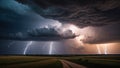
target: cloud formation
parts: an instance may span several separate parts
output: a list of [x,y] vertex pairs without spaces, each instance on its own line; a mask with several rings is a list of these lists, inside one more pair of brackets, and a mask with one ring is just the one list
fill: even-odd
[[120,22],[119,17],[120,19],[120,1],[118,0],[98,0],[100,1],[96,0],[30,0],[32,1],[26,0],[17,0],[17,1],[27,5],[31,6],[31,7],[34,11],[38,13],[42,16],[46,18],[57,20],[58,20],[63,23],[71,23],[76,25],[80,27],[91,26],[100,26],[107,25],[111,24],[118,23]]
[[[99,35],[99,36],[93,39],[90,38],[86,41],[83,42],[90,43],[100,43],[112,41],[116,41],[120,40],[120,35],[119,28],[116,29],[114,25],[115,24],[119,25],[116,27],[119,27],[120,25],[120,14],[120,4],[119,0],[99,0],[101,1],[95,0],[6,0],[0,0],[0,31],[0,35],[2,35],[1,33],[8,34],[8,32],[13,34],[12,35],[12,38],[11,37],[11,36],[1,37],[1,39],[14,39],[13,38],[17,40],[19,39],[21,40],[48,40],[64,39],[67,38],[74,37],[74,35],[72,35],[72,31],[70,30],[68,30],[63,33],[61,33],[61,30],[64,27],[60,27],[61,29],[57,29],[57,30],[53,28],[47,29],[49,28],[36,29],[36,24],[39,28],[40,25],[39,24],[45,25],[46,22],[50,24],[50,22],[54,22],[54,21],[47,20],[46,18],[50,19],[57,20],[64,24],[72,24],[76,25],[80,27],[94,26],[99,27],[97,26],[102,26],[99,28],[102,28],[102,31],[98,32],[100,31],[96,30],[96,34],[101,34],[101,32],[103,36]],[[109,28],[105,26],[110,25],[113,27]],[[23,31],[26,30],[30,30],[32,31],[29,32]],[[108,33],[108,35],[104,35],[106,34],[107,31]],[[44,22],[42,18],[42,17],[44,17]],[[37,20],[40,23],[36,23]],[[59,24],[55,22],[56,24],[54,25],[57,25]],[[15,34],[16,32],[21,32],[16,34]],[[26,26],[30,27],[30,29],[29,29]],[[34,30],[31,30],[31,29],[35,29]],[[32,27],[29,26],[31,25]],[[106,30],[107,29],[108,29],[110,30]],[[77,32],[76,29],[75,31]],[[53,25],[55,24],[51,24]],[[103,27],[104,25],[105,27]],[[15,32],[13,33],[11,32]],[[43,39],[42,37],[43,35]],[[44,23],[41,23],[42,22]],[[110,31],[110,34],[109,32]],[[7,33],[4,33],[5,32]],[[14,36],[16,37],[13,37]],[[39,38],[40,36],[40,39]]]
[[8,1],[4,0],[1,0],[0,3],[0,8],[2,8],[10,10],[15,12],[19,14],[25,14],[26,12],[31,10],[27,5],[23,5],[23,4],[16,2],[18,1],[12,0],[6,0]]
[[68,39],[72,39],[78,36],[79,35],[74,34],[71,30],[67,30],[63,32],[59,32],[62,31],[60,29],[52,28],[37,28],[39,29],[35,29],[25,33],[20,32],[15,34],[13,34],[13,33],[8,35],[4,35],[0,36],[0,39],[5,40],[12,40],[27,41],[31,41],[29,40],[36,41],[56,41]]
[[80,41],[83,41],[85,43],[94,44],[107,43],[120,42],[120,31],[119,33],[120,26],[119,28],[120,25],[118,24],[114,24],[114,26],[112,25],[110,25],[102,27],[89,27],[82,30],[86,31],[88,32],[84,32],[83,35],[85,35],[85,38],[82,40]]

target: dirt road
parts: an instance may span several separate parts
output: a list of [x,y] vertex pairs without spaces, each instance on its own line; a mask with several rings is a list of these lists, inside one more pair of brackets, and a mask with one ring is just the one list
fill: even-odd
[[60,60],[63,65],[63,68],[88,68],[86,67],[81,65],[68,61],[64,60]]

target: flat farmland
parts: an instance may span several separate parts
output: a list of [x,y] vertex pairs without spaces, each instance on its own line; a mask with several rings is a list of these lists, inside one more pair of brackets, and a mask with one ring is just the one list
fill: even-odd
[[10,56],[0,56],[0,68],[26,68],[24,67],[29,68],[109,68],[107,67],[114,68],[120,68],[120,56],[105,56],[107,55],[103,56],[105,55],[99,56],[101,55],[97,56],[96,55],[94,56],[12,56],[8,55]]

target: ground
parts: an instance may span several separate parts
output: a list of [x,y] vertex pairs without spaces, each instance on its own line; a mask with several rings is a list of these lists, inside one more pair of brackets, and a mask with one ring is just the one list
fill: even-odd
[[119,66],[120,61],[120,57],[118,54],[117,56],[113,55],[112,56],[108,55],[97,55],[99,56],[95,55],[94,56],[92,55],[93,56],[88,55],[84,56],[77,56],[79,55],[75,56],[12,56],[8,55],[10,56],[0,56],[0,68],[26,68],[24,67],[29,68],[109,68],[107,67],[114,68],[120,68],[120,64]]

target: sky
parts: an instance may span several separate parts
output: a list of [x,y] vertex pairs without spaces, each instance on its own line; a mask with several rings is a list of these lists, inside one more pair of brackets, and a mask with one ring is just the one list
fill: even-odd
[[120,4],[119,0],[0,0],[0,54],[19,54],[26,55],[24,54],[53,55],[57,55],[76,54],[80,55],[83,54],[120,54],[120,25]]

